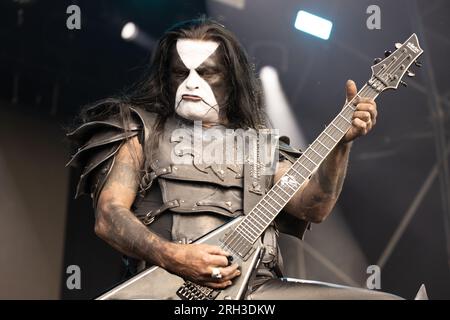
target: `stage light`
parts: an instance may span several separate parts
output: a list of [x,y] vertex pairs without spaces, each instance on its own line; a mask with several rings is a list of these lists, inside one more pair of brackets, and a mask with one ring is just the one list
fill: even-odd
[[299,30],[325,40],[329,39],[332,28],[333,25],[331,21],[325,19],[302,10],[300,10],[297,15],[295,23],[295,28]]
[[125,41],[136,44],[147,50],[152,50],[156,44],[156,40],[150,36],[143,30],[139,28],[136,24],[132,22],[127,22],[123,27],[121,32],[121,36]]
[[280,129],[280,135],[285,135],[291,138],[292,145],[303,148],[307,146],[304,136],[301,129],[300,123],[297,123],[295,115],[286,97],[281,84],[277,70],[271,66],[263,66],[260,71],[260,75],[266,106],[266,112],[274,128]]
[[132,22],[127,22],[123,27],[121,33],[122,38],[125,40],[132,40],[136,38],[139,32],[139,31],[136,25]]
[[244,9],[246,0],[211,0],[217,2],[222,3],[229,6],[234,8],[237,9],[243,10]]

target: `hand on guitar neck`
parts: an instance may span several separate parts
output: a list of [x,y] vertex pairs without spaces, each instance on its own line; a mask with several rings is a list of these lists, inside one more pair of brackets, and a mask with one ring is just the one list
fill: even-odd
[[[352,141],[360,136],[366,135],[373,128],[376,123],[377,113],[377,108],[376,104],[374,100],[366,97],[357,97],[354,102],[356,105],[356,109],[353,115],[352,126],[345,135],[341,141],[343,143],[347,143]],[[357,94],[357,90],[355,82],[349,79],[346,84],[346,90],[347,102],[352,100]]]

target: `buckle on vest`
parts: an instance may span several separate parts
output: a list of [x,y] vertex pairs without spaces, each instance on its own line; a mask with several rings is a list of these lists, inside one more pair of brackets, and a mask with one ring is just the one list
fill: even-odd
[[166,210],[180,206],[180,204],[178,200],[172,200],[165,203],[158,209],[149,211],[142,219],[142,223],[146,226],[150,224],[154,221],[156,217]]

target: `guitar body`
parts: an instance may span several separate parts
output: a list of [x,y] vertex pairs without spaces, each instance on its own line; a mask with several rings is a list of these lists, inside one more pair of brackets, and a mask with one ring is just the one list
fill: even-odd
[[[253,250],[243,259],[238,255],[232,254],[233,259],[233,263],[237,263],[240,267],[241,275],[233,280],[232,285],[223,290],[214,290],[187,282],[182,278],[167,271],[160,267],[152,267],[140,273],[97,298],[99,300],[121,299],[142,300],[177,300],[182,299],[203,300],[201,299],[210,300],[214,299],[223,300],[233,300],[242,299],[246,291],[248,282],[253,270],[257,267],[262,247],[261,241],[255,242]],[[223,245],[222,240],[228,232],[231,232],[243,217],[238,217],[226,224],[207,234],[195,242],[219,246]],[[182,287],[187,284],[189,286],[184,288],[184,292],[179,292]]]

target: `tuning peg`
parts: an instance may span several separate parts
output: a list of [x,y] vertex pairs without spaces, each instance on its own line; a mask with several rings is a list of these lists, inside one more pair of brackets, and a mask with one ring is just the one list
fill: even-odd
[[420,62],[416,60],[415,62],[414,60],[414,64],[418,67],[420,67],[418,68],[422,67],[423,64]]
[[375,58],[373,61],[373,65],[375,65],[382,61],[382,58]]
[[401,82],[399,83],[405,87],[407,87],[408,86],[406,82],[404,81],[400,81]]
[[385,51],[384,55],[386,56],[384,57],[389,57],[390,56],[392,52],[388,50],[386,51]]
[[407,76],[410,77],[414,77],[416,74],[413,72],[409,70],[407,70]]
[[400,43],[395,43],[395,48],[398,49],[403,45]]

